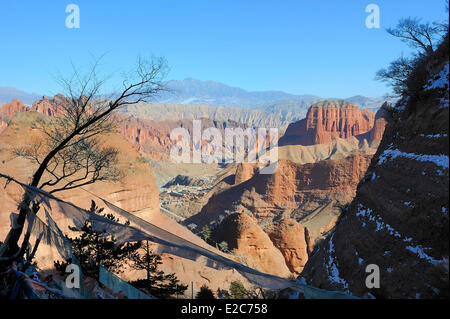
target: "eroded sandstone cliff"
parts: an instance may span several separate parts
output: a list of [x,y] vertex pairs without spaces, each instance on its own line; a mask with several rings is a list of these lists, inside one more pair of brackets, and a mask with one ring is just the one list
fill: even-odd
[[315,104],[310,107],[305,119],[289,125],[284,135],[279,142],[279,146],[288,145],[305,145],[324,144],[336,137],[345,138],[362,134],[367,132],[374,126],[375,115],[372,111],[366,110],[360,110],[357,106],[342,100],[335,101],[331,100],[326,100]]

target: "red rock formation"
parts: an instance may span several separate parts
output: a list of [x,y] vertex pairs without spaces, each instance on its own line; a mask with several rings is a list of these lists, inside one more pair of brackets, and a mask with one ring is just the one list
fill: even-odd
[[391,109],[391,105],[387,102],[382,105],[382,106],[377,112],[375,116],[375,123],[373,127],[368,133],[368,138],[369,144],[378,144],[380,143],[384,133],[387,121],[386,120],[389,116],[389,110]]
[[236,170],[234,184],[239,184],[246,181],[250,179],[254,176],[257,171],[257,169],[256,165],[249,163],[244,163],[239,163],[237,166]]
[[[238,184],[224,190],[212,196],[200,213],[190,218],[190,222],[200,225],[207,224],[215,220],[225,211],[251,211],[257,218],[270,219],[282,216],[285,212],[293,213],[300,206],[305,206],[304,209],[311,212],[321,205],[336,199],[340,202],[350,202],[354,195],[357,185],[365,173],[372,156],[357,153],[346,158],[338,160],[328,160],[302,165],[283,159],[279,160],[276,172],[270,175],[256,174],[245,183]],[[303,218],[305,213],[300,213],[296,218]]]
[[[120,130],[124,136],[144,154],[155,159],[167,159],[170,153],[170,149],[176,143],[170,137],[171,131],[176,128],[185,128],[189,133],[191,138],[190,145],[192,145],[193,127],[193,121],[185,119],[179,120],[167,120],[161,121],[147,120],[138,118],[121,116],[118,122],[120,126]],[[240,127],[244,128],[244,125],[233,121],[219,122],[208,119],[201,119],[201,126],[202,130],[212,127],[216,128],[225,136],[224,131],[226,127]],[[202,145],[208,144],[207,140],[202,140]]]
[[7,128],[8,124],[6,121],[0,119],[0,134]]
[[228,249],[232,250],[235,255],[244,257],[248,265],[261,271],[279,276],[286,277],[290,275],[290,272],[281,253],[273,244],[269,237],[258,225],[254,218],[244,213],[236,213],[228,216],[214,232],[214,236],[213,240],[219,243],[224,241],[228,243]]
[[[157,121],[128,116],[121,114],[115,114],[113,120],[117,122],[118,128],[122,135],[143,154],[151,158],[159,160],[167,160],[170,154],[170,149],[176,143],[170,139],[170,132],[177,127],[186,128],[192,137],[193,127],[193,121],[186,119]],[[32,110],[51,116],[59,116],[64,115],[61,107],[69,102],[65,96],[59,94],[50,99],[46,97],[33,103]],[[224,137],[224,131],[226,127],[233,128],[240,127],[245,129],[245,125],[232,121],[220,122],[204,118],[200,120],[202,129],[213,127],[219,129]],[[208,144],[206,140],[202,140],[202,145]]]
[[292,219],[285,219],[280,222],[274,224],[268,234],[273,243],[282,253],[290,271],[295,275],[299,275],[302,271],[308,259],[309,244],[310,240],[307,228]]
[[5,104],[1,107],[0,108],[0,115],[6,116],[10,118],[13,118],[16,114],[27,111],[29,109],[22,102],[14,98],[12,102]]
[[137,118],[121,116],[119,123],[119,129],[129,142],[135,146],[140,151],[150,157],[156,159],[161,159],[168,156],[170,148],[174,143],[170,138],[170,133],[173,128],[178,127],[184,127],[182,121],[160,121],[160,122],[149,120],[145,120]]
[[[115,114],[114,119],[118,123],[118,127],[123,136],[140,151],[145,154],[156,159],[160,159],[169,154],[170,146],[174,144],[170,139],[170,130],[178,125],[182,125],[185,123],[180,123],[176,121],[163,121],[159,122],[148,120],[144,120],[119,114]],[[49,99],[45,96],[40,100],[35,101],[32,106],[32,110],[42,113],[49,116],[60,116],[64,114],[61,108],[70,101],[63,95],[59,94]]]
[[28,107],[27,107],[20,101],[14,98],[12,102],[4,104],[4,105],[0,107],[0,134],[7,128],[8,124],[8,120],[12,118],[17,114],[23,112],[28,111]]
[[312,105],[308,111],[306,118],[289,126],[284,135],[279,142],[279,146],[288,145],[307,145],[322,144],[327,142],[336,137],[345,138],[362,134],[368,132],[374,125],[375,114],[371,111],[367,110],[361,110],[356,106],[344,101],[325,101]]
[[[280,249],[287,265],[292,272],[299,273],[307,260],[307,251],[313,247],[315,240],[334,227],[337,217],[340,213],[338,206],[342,206],[350,202],[354,197],[358,183],[364,175],[369,164],[372,156],[357,153],[346,158],[338,160],[327,160],[315,163],[301,165],[288,160],[279,160],[276,172],[271,175],[262,175],[255,171],[254,175],[245,181],[220,191],[210,197],[209,201],[202,209],[200,213],[189,218],[185,222],[186,226],[191,223],[196,224],[200,229],[203,225],[220,220],[227,212],[251,213],[259,223],[253,223],[254,231],[262,231],[263,225],[271,225],[272,221],[292,218],[300,222],[307,216],[316,214],[318,218],[313,218],[303,225],[290,225],[288,220],[276,226],[270,233],[276,247]],[[245,164],[238,167],[237,180],[244,180],[251,175],[251,164]],[[302,230],[305,225],[311,229],[310,233],[315,235],[310,238],[310,242],[306,245],[306,235]]]
[[68,99],[63,95],[59,94],[50,99],[45,96],[40,100],[35,101],[32,106],[32,110],[45,114],[49,116],[58,116],[63,114],[62,109],[61,111],[61,106],[67,103],[68,103]]

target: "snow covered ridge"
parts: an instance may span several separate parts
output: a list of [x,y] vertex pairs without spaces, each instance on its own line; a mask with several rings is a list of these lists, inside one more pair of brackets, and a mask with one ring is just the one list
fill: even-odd
[[449,84],[449,63],[447,63],[440,72],[433,77],[433,79],[429,80],[427,84],[424,87],[425,90],[430,90],[438,88],[443,89],[443,88],[447,88],[448,90]]
[[438,166],[439,166],[445,169],[449,169],[449,157],[446,155],[433,155],[423,154],[409,153],[403,152],[397,149],[386,149],[379,157],[378,165],[382,165],[387,159],[392,160],[396,158],[401,157],[416,160],[422,162],[431,162]]
[[[432,248],[425,248],[420,245],[412,245],[413,239],[410,237],[405,237],[401,235],[398,231],[388,224],[384,222],[380,216],[375,216],[370,208],[365,208],[362,204],[358,204],[358,210],[355,216],[366,218],[368,221],[376,223],[376,231],[378,232],[382,230],[387,231],[390,235],[398,238],[407,245],[405,249],[413,253],[422,259],[436,266],[443,263],[448,263],[448,259],[444,257],[443,259],[435,259],[427,254],[426,250],[430,251]],[[365,227],[366,223],[362,222],[363,227]],[[331,249],[331,243],[330,246]],[[331,255],[330,258],[331,261]]]

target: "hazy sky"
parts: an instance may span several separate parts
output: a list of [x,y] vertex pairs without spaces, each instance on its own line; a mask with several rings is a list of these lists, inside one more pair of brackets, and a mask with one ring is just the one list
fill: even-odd
[[[103,62],[104,72],[118,74],[132,66],[138,55],[165,56],[171,69],[167,79],[182,79],[190,77],[202,80],[213,80],[252,91],[267,90],[280,90],[297,94],[313,94],[324,97],[348,97],[354,95],[378,96],[389,92],[384,84],[374,81],[375,72],[403,53],[407,54],[409,50],[405,44],[387,34],[385,28],[394,25],[402,17],[415,16],[422,17],[424,21],[442,20],[447,16],[444,0],[321,0],[280,0],[276,1],[234,0],[134,1],[52,0],[34,1],[0,1],[0,86],[11,86],[30,92],[45,94],[57,93],[59,88],[54,78],[58,71],[65,73],[69,68],[71,61],[81,66],[106,53]],[[365,7],[372,3],[379,5],[381,28],[368,29],[365,24],[367,15]],[[64,11],[71,2],[80,7],[80,29],[68,29],[65,24],[68,14]]]

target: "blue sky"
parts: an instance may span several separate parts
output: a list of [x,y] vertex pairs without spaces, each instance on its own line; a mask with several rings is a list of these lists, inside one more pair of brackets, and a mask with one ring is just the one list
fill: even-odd
[[[385,28],[394,25],[401,17],[418,16],[427,21],[442,20],[447,16],[444,0],[325,0],[321,1],[299,0],[219,0],[154,1],[150,0],[104,1],[95,0],[0,1],[0,37],[2,45],[0,56],[0,86],[11,86],[30,92],[53,94],[59,91],[54,75],[68,71],[71,61],[80,66],[86,65],[94,58],[106,54],[102,61],[105,73],[117,74],[131,67],[138,56],[165,56],[171,69],[167,79],[182,79],[190,77],[202,80],[213,80],[252,91],[279,90],[297,94],[313,94],[324,97],[348,97],[354,95],[379,96],[389,92],[384,84],[374,81],[375,72],[403,53],[407,54],[410,50],[405,44],[387,34]],[[380,7],[380,29],[367,29],[365,7],[372,2]],[[80,29],[68,29],[65,25],[67,14],[64,9],[72,2],[80,7]]]

